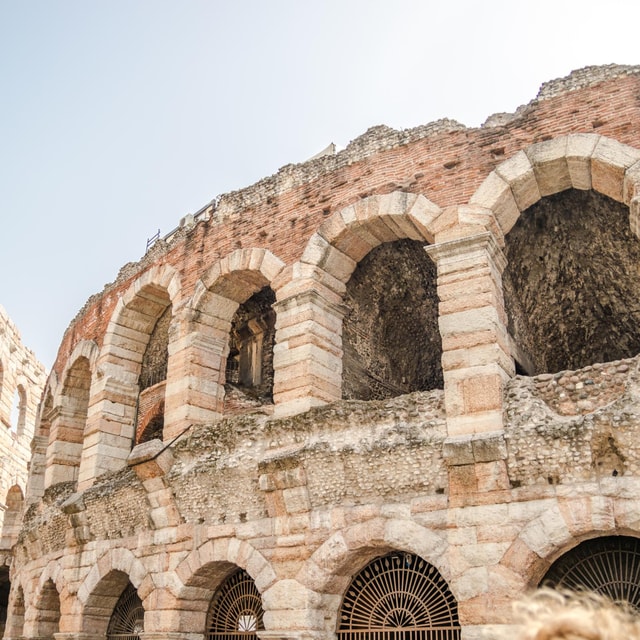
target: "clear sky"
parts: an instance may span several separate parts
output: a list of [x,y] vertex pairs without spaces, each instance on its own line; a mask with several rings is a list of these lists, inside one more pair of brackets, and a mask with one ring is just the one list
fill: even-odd
[[0,0],[0,301],[19,328],[24,342],[50,368],[66,327],[89,296],[114,279],[122,265],[144,255],[147,237],[171,231],[186,213],[194,212],[221,193],[247,186],[287,164],[303,161],[333,142],[343,146],[375,124],[406,128],[446,117],[477,127],[493,112],[512,111],[535,97],[541,83],[590,64],[640,64],[640,2],[636,0],[506,0]]

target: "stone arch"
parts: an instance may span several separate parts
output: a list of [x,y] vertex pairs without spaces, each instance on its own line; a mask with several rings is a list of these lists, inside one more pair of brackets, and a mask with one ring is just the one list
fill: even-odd
[[[497,167],[471,199],[471,203],[491,207],[505,235],[507,266],[503,274],[504,297],[512,352],[519,372],[533,375],[570,369],[575,370],[594,363],[634,356],[640,351],[640,336],[629,310],[635,308],[640,289],[629,272],[640,258],[640,246],[637,242],[640,174],[640,151],[596,134],[575,134],[532,145]],[[627,223],[627,206],[631,211]]]
[[136,589],[140,599],[144,602],[154,590],[154,586],[151,576],[141,561],[134,556],[132,552],[127,549],[120,548],[107,551],[98,560],[86,576],[78,589],[75,614],[72,619],[76,620],[79,627],[77,631],[94,634],[98,637],[104,637],[115,606],[123,592],[130,583]]
[[45,488],[58,482],[69,481],[77,481],[88,415],[92,383],[98,352],[96,342],[84,340],[77,344],[67,362],[61,376],[62,384],[58,387],[54,403],[55,407],[54,417],[50,420],[49,440],[47,451],[45,479]]
[[443,537],[409,520],[376,518],[377,519],[352,526],[329,537],[308,559],[295,577],[297,581],[304,589],[320,594],[324,615],[329,615],[329,627],[335,630],[338,612],[343,595],[353,576],[375,558],[393,551],[406,551],[421,557],[436,568],[449,585],[454,596],[459,601],[455,580],[447,559],[447,542]]
[[60,619],[61,615],[60,604],[60,595],[52,579],[49,579],[39,586],[34,607],[31,613],[36,615],[27,625],[27,629],[31,626],[34,637],[51,638],[60,631]]
[[54,372],[52,372],[46,385],[38,409],[35,430],[35,434],[32,441],[32,453],[27,486],[27,498],[30,503],[43,496],[45,487],[46,457],[51,429],[51,425],[55,415],[54,394],[57,384],[57,379]]
[[638,235],[638,215],[640,211],[640,150],[597,134],[580,133],[560,137],[532,145],[502,163],[490,173],[471,198],[469,203],[492,210],[500,227],[505,235],[510,231],[523,211],[544,197],[570,189],[593,190],[631,207],[630,223],[633,231]]
[[[365,361],[347,333],[343,334],[343,317],[350,309],[344,304],[347,287],[357,269],[370,267],[362,261],[380,259],[385,264],[391,257],[378,255],[384,250],[392,252],[391,243],[402,244],[402,255],[412,253],[412,264],[421,259],[429,273],[430,294],[425,296],[430,306],[430,332],[438,346],[429,352],[433,357],[436,369],[440,368],[441,343],[437,326],[437,303],[435,291],[435,267],[420,245],[434,242],[436,230],[435,222],[442,211],[423,196],[397,191],[390,194],[366,197],[334,214],[322,224],[308,242],[299,262],[292,270],[292,279],[279,293],[278,308],[285,312],[278,323],[277,344],[284,346],[275,361],[276,377],[275,391],[276,409],[282,414],[289,414],[311,406],[340,399],[343,395],[343,354],[354,352],[346,364]],[[417,389],[403,386],[404,370],[394,371],[404,358],[393,358],[393,350],[390,345],[378,354],[365,346],[364,351],[371,352],[374,362],[362,372],[362,380],[373,378],[372,369],[384,369],[376,365],[375,357],[384,363],[385,379],[376,382],[382,394],[393,395]],[[381,330],[384,334],[395,335],[406,318],[391,313],[384,315],[389,321]],[[398,278],[398,295],[400,300],[407,293],[412,311],[418,306],[413,304],[414,288],[403,285],[405,278]],[[369,336],[368,330],[356,331],[352,335]],[[378,310],[372,310],[368,316],[376,315]],[[364,282],[374,270],[363,276]],[[342,338],[346,336],[347,350]]]
[[220,416],[223,411],[225,372],[232,322],[238,308],[255,294],[270,286],[285,264],[267,249],[237,249],[210,267],[197,283],[188,309],[188,335],[182,342],[184,348],[175,354],[176,361],[183,363],[183,373],[179,395],[167,397],[166,406],[166,422],[171,424],[170,438],[174,436],[190,424],[210,420]]
[[[540,515],[527,522],[500,561],[500,566],[508,571],[523,592],[528,588],[535,588],[552,564],[561,556],[583,541],[592,538],[610,535],[626,535],[640,538],[640,515],[633,499],[622,499],[599,495],[560,501],[542,511]],[[611,478],[604,481],[614,486],[617,479]]]
[[44,637],[51,637],[60,630],[59,625],[61,617],[61,597],[64,587],[62,566],[57,561],[53,560],[46,565],[40,575],[36,587],[27,600],[29,602],[24,619],[25,636]]
[[[158,265],[151,268],[133,282],[119,300],[112,314],[96,364],[96,379],[92,389],[89,414],[79,473],[79,489],[84,490],[99,474],[123,468],[134,441],[138,404],[140,395],[140,377],[144,354],[158,320],[170,305],[173,318],[181,303],[181,282],[178,272],[170,265]],[[162,394],[166,394],[165,385],[169,386],[172,378],[178,377],[172,370],[171,358],[168,358],[167,382],[160,385]],[[173,331],[169,330],[170,341],[175,338]]]
[[217,589],[238,568],[244,569],[254,581],[258,592],[262,594],[274,584],[276,576],[271,566],[262,554],[248,543],[234,539],[219,538],[205,542],[183,559],[176,569],[176,573],[180,586],[167,606],[175,616],[172,627],[195,633],[203,633],[210,602]]
[[359,201],[334,214],[321,225],[316,233],[309,240],[301,258],[302,263],[319,267],[338,283],[332,283],[337,293],[341,294],[358,263],[373,249],[384,243],[407,239],[433,244],[436,231],[434,222],[442,212],[439,207],[422,195],[396,191],[390,194],[370,196]]
[[0,548],[8,549],[12,547],[17,540],[21,525],[24,502],[24,494],[21,487],[16,484],[8,489],[4,503],[6,508],[2,524]]

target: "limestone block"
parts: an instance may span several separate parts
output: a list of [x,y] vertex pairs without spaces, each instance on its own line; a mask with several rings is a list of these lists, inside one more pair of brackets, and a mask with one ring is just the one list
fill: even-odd
[[636,162],[625,171],[623,183],[624,200],[625,204],[629,205],[640,196],[640,162]]
[[385,525],[384,536],[385,542],[392,548],[410,550],[431,562],[436,563],[438,558],[444,554],[447,548],[447,542],[443,537],[432,531],[430,531],[409,520],[392,519],[387,521]]
[[498,311],[493,307],[482,307],[484,308],[456,312],[439,318],[439,327],[443,337],[447,334],[456,334],[490,330],[502,324]]
[[174,460],[170,449],[166,447],[160,439],[153,439],[152,440],[136,445],[131,451],[127,459],[128,466],[132,467],[139,479],[143,482],[153,478],[158,478],[166,475],[172,467]]
[[459,577],[452,581],[451,587],[456,594],[459,602],[471,599],[487,592],[488,588],[488,572],[486,567],[475,567],[469,569]]
[[525,210],[540,199],[541,195],[533,168],[529,159],[524,151],[520,151],[512,157],[499,165],[495,172],[510,185],[513,195],[518,207],[521,212]]
[[508,490],[510,486],[505,460],[497,460],[495,461],[476,463],[475,469],[476,473],[478,492],[483,493]]
[[474,458],[471,435],[465,435],[456,437],[448,437],[443,444],[443,456],[446,462],[451,466],[455,466],[473,464]]
[[442,211],[437,205],[420,194],[413,203],[408,212],[408,216],[424,238],[429,242],[433,243],[435,239],[435,233],[432,229],[439,216],[441,215]]
[[450,515],[452,522],[455,522],[458,527],[469,527],[486,526],[490,523],[494,526],[499,526],[508,521],[508,504],[488,504],[490,505],[473,506],[451,510]]
[[454,437],[460,435],[490,432],[504,428],[502,410],[496,410],[468,415],[455,415],[447,416],[447,432],[449,436]]
[[474,413],[492,410],[494,409],[501,410],[502,406],[502,379],[500,375],[495,374],[488,376],[476,376],[465,379],[462,383],[465,413]]
[[335,246],[336,241],[347,233],[349,228],[343,217],[341,212],[332,215],[319,226],[317,233],[325,239],[329,244],[333,244]]
[[276,582],[265,592],[262,595],[263,605],[265,610],[299,610],[315,608],[321,605],[321,595],[301,585],[297,580],[289,579],[283,579]]
[[302,610],[287,610],[265,611],[263,619],[265,627],[273,631],[278,630],[278,638],[286,637],[288,631],[300,631],[306,633],[313,630],[323,631],[325,627],[324,622],[324,614],[323,610],[307,609]]
[[571,538],[570,534],[559,510],[557,506],[546,511],[544,515],[528,525],[521,535],[521,539],[526,543],[529,548],[541,557],[548,557],[557,549],[565,545]]
[[459,496],[472,495],[477,493],[477,480],[473,463],[464,465],[453,466],[449,467],[449,492],[450,496]]
[[299,395],[295,396],[292,394],[283,399],[277,398],[273,415],[276,418],[282,418],[296,415],[305,412],[314,407],[322,406],[332,401],[330,400],[325,400],[318,397],[307,395]]
[[640,151],[607,138],[601,137],[596,146],[591,158],[592,174],[592,184],[594,189],[620,202],[624,202],[624,176],[627,169],[640,160]]
[[466,544],[460,547],[460,551],[464,559],[470,567],[488,567],[492,565],[496,565],[500,560],[509,547],[509,543],[501,542],[503,543],[486,543]]
[[563,191],[572,187],[572,183],[567,162],[567,137],[565,136],[532,145],[525,151],[533,167],[541,198],[550,195]]
[[615,531],[615,512],[614,501],[610,497],[602,496],[593,496],[591,499],[590,512],[591,510],[591,529],[595,531]]
[[503,431],[480,434],[472,437],[471,442],[473,453],[474,462],[489,462],[499,460],[503,460],[507,458],[507,449]]
[[505,236],[516,222],[520,214],[520,210],[508,182],[495,172],[491,172],[487,177],[474,194],[468,204],[479,206],[493,211],[500,227]]

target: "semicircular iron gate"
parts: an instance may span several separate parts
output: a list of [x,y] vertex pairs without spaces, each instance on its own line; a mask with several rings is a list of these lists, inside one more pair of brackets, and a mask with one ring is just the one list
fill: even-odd
[[109,623],[106,636],[107,640],[139,640],[139,634],[144,631],[144,609],[141,601],[134,586],[130,582],[121,595],[116,604]]
[[263,611],[261,598],[253,580],[244,570],[240,569],[226,579],[213,596],[207,617],[207,640],[232,640],[257,638],[257,630],[264,630],[263,621]]
[[584,541],[566,553],[554,562],[541,582],[541,585],[578,591],[587,589],[596,592],[613,600],[627,602],[640,611],[640,540],[624,536],[609,536]]
[[395,552],[374,560],[358,573],[347,590],[340,609],[338,623],[338,635],[341,640],[458,640],[460,636],[457,603],[447,584],[435,567],[414,554]]

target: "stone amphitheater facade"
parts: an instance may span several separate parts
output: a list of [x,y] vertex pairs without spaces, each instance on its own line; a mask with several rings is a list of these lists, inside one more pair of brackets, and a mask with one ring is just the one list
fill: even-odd
[[[445,120],[411,130],[371,129],[341,152],[285,168],[245,190],[226,194],[189,217],[85,305],[66,331],[40,405],[23,527],[14,550],[6,638],[189,640],[212,638],[394,640],[398,637],[477,640],[497,625],[509,624],[513,599],[546,579],[562,582],[578,564],[595,576],[599,558],[637,562],[640,533],[640,325],[640,67],[610,66],[585,69],[544,85],[536,99],[513,114],[497,114],[476,130]],[[628,567],[612,581],[638,583]]]
[[36,416],[46,377],[44,368],[32,352],[23,345],[19,331],[0,305],[0,638],[4,630],[9,592],[9,568],[11,564],[11,548],[17,541],[24,504],[30,455],[30,446],[35,433]]

